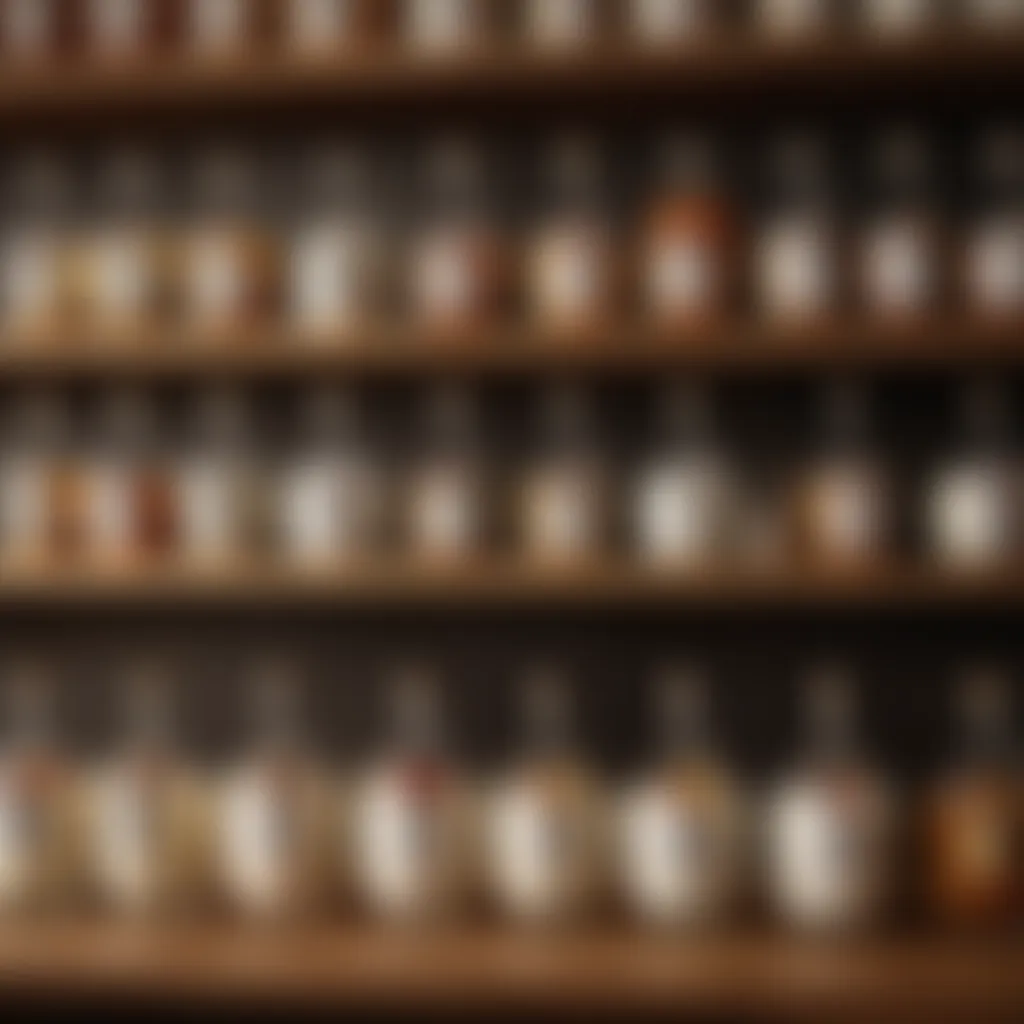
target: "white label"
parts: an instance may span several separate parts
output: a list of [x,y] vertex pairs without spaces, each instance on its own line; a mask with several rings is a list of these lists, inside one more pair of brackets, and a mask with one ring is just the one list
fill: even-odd
[[648,555],[675,560],[695,560],[707,555],[714,549],[716,534],[721,526],[721,512],[717,499],[717,481],[713,472],[698,466],[669,465],[653,471],[641,482],[638,496],[637,527],[641,547]]
[[928,237],[912,222],[896,222],[880,225],[867,235],[862,256],[862,273],[866,300],[869,305],[879,312],[905,313],[925,310],[930,302],[933,282],[933,269]]
[[760,241],[757,253],[761,299],[765,308],[770,314],[788,316],[811,316],[826,312],[832,300],[835,280],[834,255],[829,234],[821,228],[815,219],[792,219],[770,227]]
[[360,232],[329,227],[312,229],[297,239],[292,263],[294,307],[299,324],[312,328],[326,328],[352,324],[364,310],[366,276],[369,251]]
[[238,506],[241,490],[241,484],[229,466],[216,462],[199,462],[186,468],[180,479],[184,542],[187,553],[195,557],[224,557],[236,549],[240,539],[241,524]]
[[94,289],[93,300],[100,314],[116,319],[140,317],[146,313],[149,297],[152,293],[153,271],[148,248],[141,239],[121,236],[102,240],[93,249],[91,255]]
[[126,50],[139,45],[143,40],[144,31],[143,10],[143,0],[92,0],[91,4],[93,41],[100,49],[108,51]]
[[704,0],[633,0],[631,5],[633,30],[638,37],[648,43],[664,43],[681,40],[687,35],[700,28],[705,19]]
[[415,493],[412,528],[414,543],[420,552],[430,554],[458,554],[472,549],[479,539],[480,529],[479,503],[480,496],[476,483],[465,470],[458,467],[439,467],[422,475]]
[[585,233],[576,236],[568,233],[548,240],[538,251],[534,273],[534,291],[538,314],[554,321],[584,319],[595,309],[600,307],[604,297],[602,293],[605,282],[603,248],[596,239]]
[[290,34],[293,45],[306,51],[326,51],[348,35],[353,27],[353,0],[292,0],[290,7]]
[[718,289],[718,266],[713,254],[703,245],[692,239],[680,239],[673,242],[661,244],[652,255],[647,270],[647,283],[650,306],[654,312],[664,315],[685,315],[707,311],[716,300]]
[[974,238],[969,251],[968,273],[971,293],[977,306],[985,311],[1002,314],[1019,310],[1024,302],[1024,223],[1008,218],[996,220],[982,227]]
[[1011,551],[1013,542],[1014,505],[1011,485],[1000,469],[978,466],[962,468],[939,480],[933,491],[930,502],[933,538],[937,553],[943,557],[957,563],[993,562],[1004,557]]

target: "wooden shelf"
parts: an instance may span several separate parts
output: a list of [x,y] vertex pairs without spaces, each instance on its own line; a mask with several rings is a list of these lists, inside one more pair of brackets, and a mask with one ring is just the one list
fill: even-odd
[[244,607],[286,604],[345,608],[422,606],[525,607],[616,608],[773,606],[899,608],[935,608],[1024,602],[1024,573],[1012,567],[997,571],[965,574],[893,564],[845,571],[797,566],[771,570],[668,571],[615,561],[559,566],[531,564],[520,559],[494,559],[462,565],[385,562],[322,570],[240,564],[202,571],[175,564],[120,569],[3,567],[0,571],[0,605],[9,607],[123,604],[130,607],[231,605]]
[[899,85],[929,94],[938,89],[955,93],[970,83],[1024,83],[1024,37],[950,32],[902,40],[879,41],[849,33],[836,38],[797,44],[772,44],[741,33],[706,39],[691,48],[661,51],[617,45],[587,49],[587,53],[540,54],[507,46],[462,55],[418,56],[394,48],[366,48],[317,60],[258,50],[239,57],[200,61],[181,56],[141,60],[70,59],[51,64],[10,64],[0,74],[0,119],[35,118],[50,114],[81,115],[127,111],[200,110],[207,106],[326,102],[359,105],[488,102],[550,101],[557,96],[621,98],[747,93],[762,99],[767,91],[782,90],[876,94],[875,89]]
[[30,339],[0,338],[0,378],[95,377],[185,378],[203,376],[258,378],[331,374],[358,377],[404,377],[442,373],[497,377],[563,372],[595,374],[642,374],[674,369],[738,373],[830,369],[884,370],[953,369],[990,365],[1024,366],[1024,322],[984,322],[950,318],[900,327],[847,321],[792,329],[762,324],[727,324],[674,333],[647,328],[609,326],[569,340],[526,329],[490,329],[466,338],[429,336],[405,329],[362,330],[358,336],[311,337],[283,328],[270,328],[205,339],[154,329],[124,342],[97,333]]
[[441,1009],[670,1010],[772,1018],[798,1016],[821,1020],[841,1013],[864,1018],[990,1019],[991,1014],[1019,1015],[1024,1007],[1024,984],[1019,943],[978,947],[903,938],[864,945],[802,945],[776,937],[720,937],[689,942],[618,934],[512,935],[484,930],[424,935],[324,928],[253,933],[227,927],[196,926],[150,931],[107,925],[25,924],[0,930],[0,995],[74,1000],[142,997],[167,1004],[209,1003],[356,1006],[423,1012]]

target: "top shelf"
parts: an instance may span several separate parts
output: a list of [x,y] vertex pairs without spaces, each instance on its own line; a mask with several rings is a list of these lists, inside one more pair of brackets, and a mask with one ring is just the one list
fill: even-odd
[[622,46],[588,48],[586,52],[545,54],[505,47],[442,57],[412,55],[392,47],[343,52],[319,60],[260,50],[233,57],[196,61],[182,56],[115,60],[81,59],[8,66],[0,70],[0,119],[5,123],[51,115],[76,115],[233,108],[272,103],[360,106],[483,103],[594,99],[622,101],[743,94],[756,99],[779,93],[858,96],[896,87],[934,98],[936,88],[955,96],[968,86],[1024,86],[1024,36],[969,36],[946,33],[901,40],[881,41],[855,36],[788,45],[770,44],[743,35],[705,39],[687,49],[653,50]]

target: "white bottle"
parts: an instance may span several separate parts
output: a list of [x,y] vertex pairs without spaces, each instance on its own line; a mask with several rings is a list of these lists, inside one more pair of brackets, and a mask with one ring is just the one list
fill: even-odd
[[471,794],[457,764],[446,749],[436,684],[427,671],[414,667],[402,671],[393,679],[388,695],[388,736],[382,748],[373,758],[355,787],[351,825],[353,878],[357,893],[373,915],[389,923],[412,925],[435,923],[454,916],[463,906],[471,884],[475,860],[475,825]]
[[525,924],[555,926],[575,923],[594,909],[604,881],[607,850],[603,810],[597,783],[576,748],[568,687],[558,672],[547,669],[536,671],[524,681],[522,692],[525,742],[519,758],[495,787],[488,801],[487,856],[491,892],[499,908],[513,920]]
[[846,933],[871,927],[885,913],[893,866],[894,806],[888,787],[859,753],[855,738],[854,689],[844,670],[828,668],[812,674],[805,697],[807,748],[801,763],[774,788],[766,808],[767,872],[770,899],[782,920],[796,929],[822,933]]
[[660,750],[657,765],[624,792],[620,808],[620,876],[627,905],[643,922],[663,928],[709,927],[724,922],[736,907],[746,864],[745,812],[741,792],[714,748],[707,719],[708,692],[698,672],[683,668],[671,668],[660,677],[655,695],[653,720]]
[[258,667],[251,682],[253,721],[249,748],[237,765],[228,772],[220,787],[217,850],[220,887],[230,904],[244,916],[257,920],[277,920],[306,915],[316,910],[327,892],[333,805],[326,779],[303,739],[296,674],[290,664],[267,662]]
[[206,887],[209,824],[202,782],[181,757],[176,739],[170,684],[159,666],[138,666],[126,676],[126,689],[122,699],[125,721],[119,747],[92,779],[89,822],[92,875],[96,890],[107,907],[133,917],[179,914],[197,909]]

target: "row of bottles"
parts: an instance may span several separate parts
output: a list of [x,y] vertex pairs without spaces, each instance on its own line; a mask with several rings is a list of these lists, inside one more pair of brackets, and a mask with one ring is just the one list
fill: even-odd
[[512,42],[540,50],[599,47],[626,36],[633,45],[652,46],[696,44],[713,31],[741,31],[745,24],[767,39],[813,38],[831,32],[865,32],[885,37],[918,35],[953,26],[986,31],[1020,30],[1024,25],[1024,6],[1017,0],[858,0],[744,0],[740,4],[701,0],[395,0],[5,0],[0,6],[0,50],[6,58],[38,58],[78,49],[106,59],[153,55],[175,47],[193,56],[230,56],[277,46],[286,51],[309,56],[341,54],[383,42],[396,42],[413,52],[464,51]]
[[[708,689],[698,669],[676,666],[659,674],[653,692],[654,760],[637,779],[613,788],[602,781],[575,738],[569,687],[558,669],[534,670],[521,684],[523,736],[518,757],[492,781],[474,778],[447,743],[438,690],[429,669],[400,671],[387,690],[388,727],[374,754],[356,771],[329,772],[304,741],[296,677],[290,664],[267,662],[252,677],[250,739],[235,762],[212,773],[191,765],[176,742],[169,682],[157,666],[131,671],[124,693],[124,736],[101,764],[75,769],[62,755],[48,715],[47,688],[38,668],[22,667],[9,681],[9,736],[0,765],[0,907],[39,912],[97,899],[113,909],[134,914],[178,912],[226,904],[254,918],[277,919],[354,900],[392,922],[437,922],[482,900],[517,922],[555,925],[577,921],[615,900],[652,925],[704,927],[734,919],[762,899],[785,923],[810,931],[849,932],[880,924],[904,881],[942,921],[973,926],[1019,926],[1024,918],[1024,787],[1012,741],[1008,686],[997,672],[968,673],[957,700],[960,745],[950,765],[918,799],[902,799],[858,741],[855,689],[846,670],[835,666],[811,673],[803,698],[804,743],[792,769],[766,788],[743,785],[715,740]],[[914,875],[902,879],[901,857],[909,852]]]
[[178,185],[153,153],[125,150],[99,162],[88,189],[67,162],[41,154],[11,161],[0,277],[0,317],[7,337],[57,339],[62,330],[92,329],[122,340],[138,340],[139,329],[163,324],[211,340],[225,334],[244,343],[249,328],[286,321],[305,340],[343,342],[368,326],[399,323],[447,336],[524,318],[552,335],[585,336],[614,322],[638,321],[670,329],[697,329],[747,310],[781,324],[825,321],[857,311],[874,318],[904,323],[956,305],[995,319],[1024,312],[1024,135],[1007,128],[982,135],[970,160],[973,197],[958,214],[945,204],[938,181],[940,164],[925,132],[894,127],[866,145],[855,212],[841,194],[837,157],[813,131],[779,135],[759,158],[762,198],[752,212],[734,192],[721,147],[699,133],[676,134],[659,143],[646,194],[623,229],[609,168],[595,139],[579,134],[557,138],[541,161],[540,175],[519,174],[520,192],[535,193],[532,211],[503,215],[493,176],[498,164],[469,139],[446,138],[428,146],[417,175],[385,197],[386,170],[362,147],[319,145],[278,175],[242,148],[220,147],[201,152]]
[[692,384],[663,385],[648,402],[649,441],[625,462],[611,457],[602,407],[582,389],[552,385],[536,399],[534,443],[515,457],[492,450],[482,408],[469,390],[450,384],[427,392],[415,421],[412,450],[394,451],[368,429],[369,404],[342,390],[322,387],[303,392],[283,438],[271,435],[241,392],[217,387],[193,397],[176,426],[155,397],[128,389],[101,396],[91,417],[76,421],[62,397],[50,392],[25,393],[12,399],[0,444],[0,551],[7,563],[63,564],[78,557],[112,565],[178,559],[207,565],[244,558],[323,566],[394,554],[448,562],[501,551],[562,564],[626,552],[647,565],[681,570],[711,566],[779,567],[792,560],[853,568],[882,561],[909,546],[941,565],[959,569],[1001,568],[1020,553],[1024,480],[1014,438],[1009,394],[989,382],[964,389],[957,404],[958,442],[926,467],[923,480],[909,485],[873,433],[869,394],[852,381],[838,381],[821,393],[818,442],[785,465],[774,465],[769,454],[738,456],[720,430],[710,392]]

